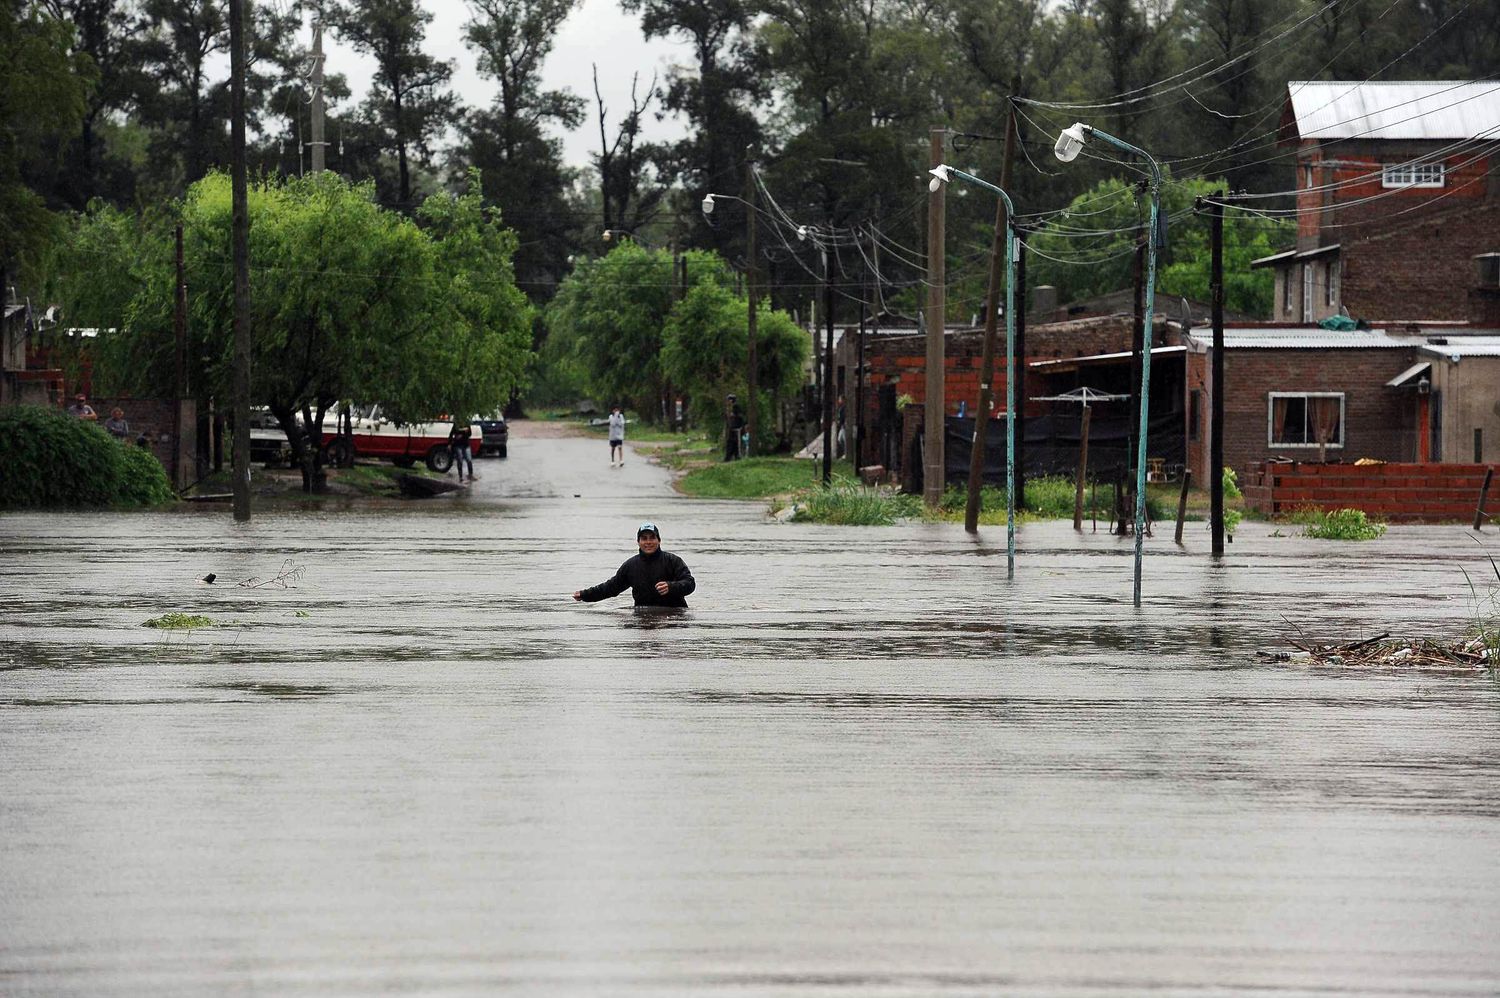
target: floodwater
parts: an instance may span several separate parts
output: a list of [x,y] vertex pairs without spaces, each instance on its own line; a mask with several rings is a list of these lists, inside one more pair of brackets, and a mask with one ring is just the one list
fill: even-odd
[[[1015,581],[1005,580],[1003,526],[970,540],[957,525],[839,528],[769,523],[761,505],[676,498],[664,472],[637,459],[610,470],[604,441],[531,437],[519,423],[508,461],[480,461],[481,479],[466,496],[312,509],[286,503],[236,527],[223,506],[166,513],[0,516],[0,992],[6,995],[431,994],[692,995],[921,995],[1275,992],[1294,994],[1497,994],[1500,984],[1500,687],[1485,677],[1308,670],[1256,657],[1301,632],[1317,640],[1458,632],[1475,611],[1462,568],[1481,585],[1500,540],[1454,527],[1399,528],[1365,545],[1308,541],[1248,523],[1217,565],[1199,523],[1179,549],[1166,529],[1147,543],[1144,607],[1130,605],[1131,542],[1053,522],[1021,527]],[[585,607],[567,595],[612,573],[649,517],[700,581],[687,613],[635,613],[625,599]],[[167,634],[139,625],[167,611],[208,614],[219,627]],[[288,587],[241,588],[289,565],[303,569]]]

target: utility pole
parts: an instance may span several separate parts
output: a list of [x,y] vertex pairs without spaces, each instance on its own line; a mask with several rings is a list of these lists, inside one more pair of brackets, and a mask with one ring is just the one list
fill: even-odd
[[856,478],[859,478],[860,464],[862,458],[864,411],[864,358],[867,310],[868,306],[868,280],[862,283],[856,359],[855,404],[855,416],[853,429],[851,458]]
[[250,407],[252,332],[250,328],[250,298],[248,244],[249,229],[245,140],[245,75],[244,0],[228,0],[230,26],[231,88],[232,263],[233,267],[233,478],[232,491],[234,520],[241,522],[250,521]]
[[[967,483],[965,526],[967,532],[976,534],[982,499],[983,471],[986,457],[988,425],[993,396],[994,356],[998,331],[1000,287],[1004,277],[1005,241],[1009,236],[1011,220],[1007,216],[1007,204],[1004,198],[997,198],[994,230],[990,255],[989,278],[985,304],[985,324],[982,341],[980,391],[975,414],[975,427],[971,440],[970,464]],[[1011,181],[1016,131],[1015,110],[1012,104],[1005,134],[1000,187],[1008,192]],[[1018,88],[1018,82],[1013,81],[1013,94]],[[1014,419],[1013,413],[1007,412],[1007,419]]]
[[756,271],[756,188],[754,176],[754,165],[747,148],[746,163],[746,209],[747,267],[746,271],[748,344],[747,353],[747,425],[749,436],[749,448],[746,457],[753,456],[760,443],[758,420],[758,366],[757,343],[758,333]]
[[[1224,329],[1223,232],[1224,207],[1221,201],[1212,201],[1211,206],[1211,317],[1213,336],[1213,351],[1211,384],[1210,469],[1211,523],[1212,537],[1211,552],[1214,557],[1222,556],[1224,549],[1223,431],[1225,390],[1223,333]],[[1217,196],[1224,197],[1222,190]]]
[[[945,425],[945,222],[945,184],[939,184],[928,194],[928,256],[927,279],[928,291],[923,463],[924,503],[929,509],[936,509],[941,503],[945,485],[944,435]],[[946,128],[934,127],[929,130],[930,166],[934,169],[943,164]]]
[[174,328],[176,351],[175,375],[174,440],[172,463],[172,479],[174,488],[181,489],[187,484],[183,466],[184,405],[188,390],[187,379],[188,352],[186,326],[186,293],[183,226],[179,223],[175,229],[175,267]]
[[1016,288],[1013,298],[1015,311],[1016,403],[1014,437],[1014,471],[1015,491],[1014,504],[1017,509],[1024,509],[1025,477],[1025,417],[1027,374],[1026,351],[1026,232],[1018,227],[1016,239],[1016,261],[1015,272]]
[[833,369],[833,347],[834,331],[833,292],[830,251],[826,243],[823,248],[824,282],[824,307],[826,327],[823,367],[822,396],[823,445],[822,481],[825,486],[831,485],[833,397],[834,388]]
[[[1138,229],[1138,234],[1132,266],[1133,296],[1132,354],[1129,423],[1127,427],[1125,465],[1127,479],[1135,465],[1134,458],[1136,450],[1137,428],[1141,419],[1141,371],[1143,346],[1149,339],[1144,328],[1144,281],[1146,244]],[[1125,534],[1123,519],[1120,525],[1120,534]]]
[[314,175],[326,169],[325,151],[327,144],[324,135],[324,58],[322,44],[323,28],[320,15],[313,22],[311,94],[311,142],[311,168]]

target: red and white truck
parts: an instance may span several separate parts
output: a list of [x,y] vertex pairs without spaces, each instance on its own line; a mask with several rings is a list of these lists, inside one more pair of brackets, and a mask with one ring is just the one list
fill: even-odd
[[[401,467],[411,467],[420,459],[434,472],[445,473],[451,467],[452,459],[448,441],[453,424],[451,420],[398,423],[376,406],[355,407],[352,422],[352,437],[355,457],[386,459]],[[346,444],[337,431],[338,422],[334,419],[332,432],[325,426],[323,445],[331,460],[337,460]],[[470,452],[477,457],[483,444],[483,427],[477,423],[471,423]]]

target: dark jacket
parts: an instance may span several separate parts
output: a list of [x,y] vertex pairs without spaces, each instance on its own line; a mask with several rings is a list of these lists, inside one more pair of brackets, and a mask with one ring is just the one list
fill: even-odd
[[[614,576],[605,582],[582,591],[580,597],[583,602],[595,602],[611,598],[630,588],[636,606],[687,607],[685,596],[695,591],[696,584],[690,571],[681,558],[662,549],[651,555],[637,554],[624,562]],[[655,589],[656,582],[667,581],[671,587],[666,595],[659,594]]]

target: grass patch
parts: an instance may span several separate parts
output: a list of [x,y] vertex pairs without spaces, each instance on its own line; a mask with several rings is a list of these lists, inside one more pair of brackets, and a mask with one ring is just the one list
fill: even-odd
[[827,487],[819,485],[802,489],[793,495],[792,500],[795,511],[791,517],[794,522],[812,522],[841,525],[885,526],[920,515],[923,506],[919,497],[867,486],[847,477],[838,477]]
[[1303,536],[1321,539],[1340,540],[1371,540],[1383,535],[1387,528],[1384,522],[1369,519],[1364,511],[1348,508],[1329,511],[1314,509],[1303,509],[1294,511],[1287,516],[1290,522],[1303,524]]
[[[758,457],[729,462],[707,463],[690,471],[678,483],[678,488],[686,494],[698,497],[713,498],[757,499],[783,495],[811,488],[820,484],[822,462],[788,457]],[[835,478],[853,479],[853,468],[849,461],[834,463]]]
[[[1042,519],[1072,519],[1075,497],[1073,479],[1063,476],[1043,476],[1026,479],[1024,493],[1024,506],[1016,511],[1018,516]],[[981,492],[980,522],[990,524],[1006,522],[1006,489],[987,485]],[[1086,486],[1084,494],[1084,516],[1106,519],[1110,518],[1114,489],[1101,483],[1099,487]],[[967,488],[955,485],[948,488],[941,502],[938,520],[963,521],[967,502]],[[1175,518],[1176,490],[1168,497],[1160,487],[1148,487],[1146,498],[1147,511],[1152,520],[1161,521],[1168,511]]]
[[142,626],[151,628],[169,630],[188,630],[213,626],[213,621],[206,616],[173,612],[145,621]]

